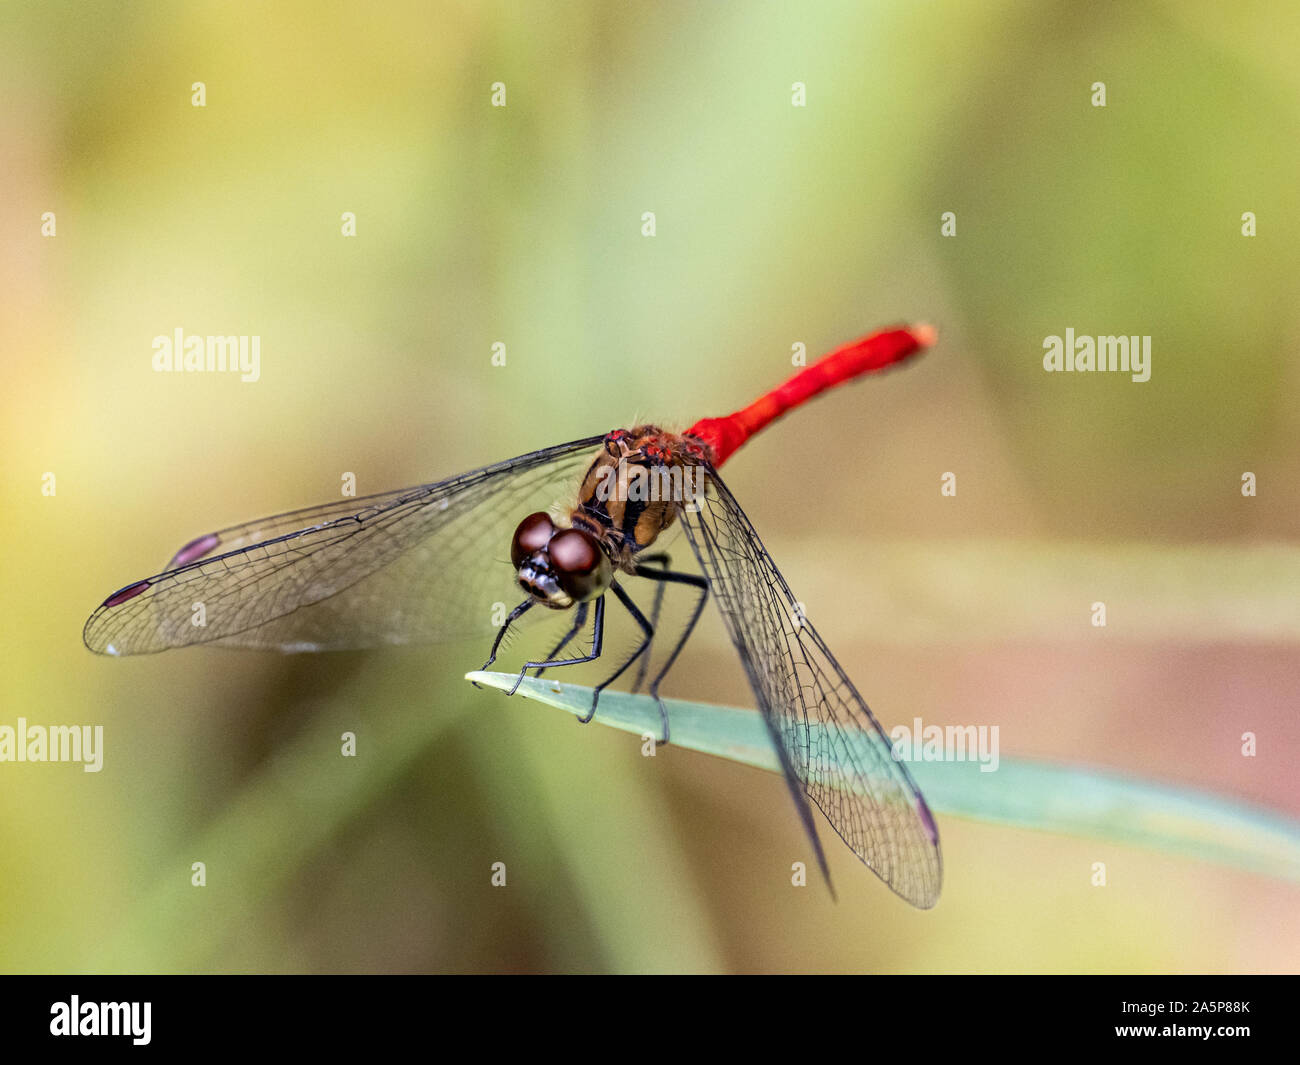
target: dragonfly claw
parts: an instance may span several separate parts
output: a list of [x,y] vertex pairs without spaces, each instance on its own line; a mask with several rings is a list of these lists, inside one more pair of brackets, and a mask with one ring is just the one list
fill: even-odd
[[595,715],[600,694],[600,688],[594,690],[592,703],[589,711],[584,715],[577,718],[578,722],[585,725],[591,722]]
[[662,738],[656,740],[656,747],[669,745],[670,733],[669,721],[665,705],[657,693],[653,693],[658,704],[662,720],[663,728],[663,734]]
[[[486,672],[493,663],[495,659],[495,655],[493,655],[484,663],[479,672]],[[473,686],[481,690],[483,686],[476,681],[472,681]]]

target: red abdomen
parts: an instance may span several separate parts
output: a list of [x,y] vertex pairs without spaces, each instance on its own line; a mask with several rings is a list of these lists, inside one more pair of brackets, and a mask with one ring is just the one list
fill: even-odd
[[932,326],[918,325],[879,332],[860,339],[833,351],[748,406],[725,417],[701,419],[685,433],[700,440],[710,449],[713,466],[719,467],[751,436],[777,418],[825,390],[899,362],[934,342],[937,333]]

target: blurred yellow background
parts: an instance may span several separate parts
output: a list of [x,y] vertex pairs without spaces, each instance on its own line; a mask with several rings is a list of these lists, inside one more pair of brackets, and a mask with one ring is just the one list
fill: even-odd
[[[1300,174],[1300,11],[1290,3],[948,3],[5,4],[0,9],[0,358],[2,723],[103,724],[105,769],[0,763],[0,967],[7,971],[1295,971],[1300,954],[1297,885],[1131,848],[940,818],[947,883],[938,909],[921,914],[896,899],[822,826],[841,901],[787,879],[807,848],[780,778],[670,747],[649,761],[631,737],[465,684],[487,648],[465,645],[297,658],[196,649],[114,662],[84,650],[80,626],[106,594],[157,569],[188,538],[248,518],[334,499],[348,470],[363,494],[414,484],[647,417],[679,425],[736,408],[788,374],[793,343],[816,353],[898,321],[934,321],[941,340],[916,366],[830,395],[764,433],[728,466],[727,479],[817,626],[883,721],[998,724],[1003,754],[1096,764],[1300,813],[1300,658],[1295,537],[1300,504],[1296,177]],[[152,372],[153,337],[185,331],[261,336],[261,380]],[[1042,372],[1042,341],[1063,332],[1152,335],[1152,379]],[[711,613],[666,686],[676,696],[753,705],[719,622]],[[338,758],[342,730],[359,733],[359,757]],[[507,862],[509,887],[489,887],[491,862]],[[1088,623],[1093,600],[1108,602],[1108,628]],[[208,887],[190,887],[191,862],[207,863]],[[1021,553],[1052,583],[1025,583]],[[1089,885],[1095,861],[1108,863],[1109,887]],[[1258,497],[1242,498],[1242,471],[1258,475]],[[958,474],[957,498],[939,496],[945,471]],[[1240,756],[1245,731],[1260,736],[1257,757]]]

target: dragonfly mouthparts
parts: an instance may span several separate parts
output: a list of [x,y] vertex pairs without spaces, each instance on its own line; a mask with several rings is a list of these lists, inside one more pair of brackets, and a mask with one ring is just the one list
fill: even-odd
[[566,609],[574,605],[574,600],[560,586],[556,575],[545,558],[536,556],[527,560],[519,567],[517,580],[521,588],[531,596],[543,604],[554,609]]

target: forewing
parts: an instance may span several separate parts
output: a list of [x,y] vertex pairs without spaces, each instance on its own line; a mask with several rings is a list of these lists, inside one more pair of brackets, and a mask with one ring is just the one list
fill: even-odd
[[602,437],[592,437],[525,455],[443,481],[371,497],[345,499],[222,530],[188,543],[161,573],[115,593],[88,619],[83,636],[91,650],[113,654],[144,653],[199,643],[288,651],[349,649],[450,639],[494,630],[493,605],[501,601],[510,606],[522,598],[508,556],[514,524],[531,511],[546,509],[572,496]]
[[711,466],[708,490],[698,502],[698,510],[684,509],[681,517],[772,734],[785,753],[784,763],[851,849],[901,897],[924,909],[937,902],[942,878],[941,859],[934,819],[904,765],[893,757],[890,741],[866,704],[810,623],[801,615],[795,599],[742,510]]

